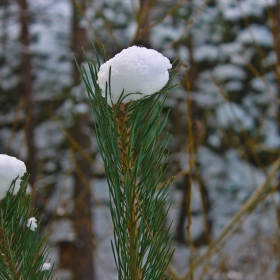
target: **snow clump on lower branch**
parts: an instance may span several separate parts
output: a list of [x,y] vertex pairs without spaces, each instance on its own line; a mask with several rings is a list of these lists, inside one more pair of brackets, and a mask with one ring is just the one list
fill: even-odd
[[5,154],[0,154],[0,200],[4,198],[6,195],[13,181],[17,178],[16,182],[15,183],[13,194],[17,193],[20,187],[20,182],[21,182],[20,178],[26,173],[26,167],[24,163],[16,158]]
[[42,271],[50,270],[51,268],[51,264],[49,263],[44,263],[42,269]]
[[29,218],[27,222],[27,227],[32,231],[36,231],[34,230],[38,227],[36,218],[32,217],[30,218]]
[[[112,58],[103,64],[102,64],[98,73],[98,83],[102,92],[102,95],[105,96],[106,90],[106,82],[109,85],[109,72],[111,66],[111,97],[114,104],[116,104],[123,91],[124,95],[131,94],[124,98],[123,102],[134,101],[157,92],[163,88],[167,83],[169,79],[169,75],[168,71],[172,66],[168,58],[165,57],[157,51],[143,47],[133,46],[123,50]],[[107,86],[108,98],[108,103],[111,104],[109,93],[109,86]]]

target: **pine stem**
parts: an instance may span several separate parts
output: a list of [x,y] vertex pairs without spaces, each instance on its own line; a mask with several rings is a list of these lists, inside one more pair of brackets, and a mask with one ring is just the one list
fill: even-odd
[[[121,104],[118,110],[117,116],[118,132],[118,143],[120,151],[120,157],[122,168],[122,188],[127,187],[125,183],[127,177],[133,180],[131,181],[128,187],[134,188],[127,192],[125,190],[122,194],[129,194],[129,198],[127,200],[126,210],[128,217],[128,222],[127,227],[129,239],[129,257],[131,261],[130,266],[131,264],[130,271],[131,280],[141,280],[141,270],[140,266],[138,262],[137,245],[138,230],[137,225],[137,217],[138,211],[136,203],[137,196],[136,185],[136,178],[132,178],[131,169],[133,166],[133,157],[129,153],[129,149],[130,133],[131,129],[128,123],[129,118],[129,114],[126,110],[129,104],[129,103],[125,104]],[[135,182],[132,181],[135,180]]]
[[[10,243],[10,241],[6,240],[7,238],[5,235],[4,231],[2,227],[2,222],[0,218],[0,252],[2,252],[2,256],[6,263],[9,267],[12,279],[19,279],[17,272],[15,268],[16,266],[13,260],[12,252],[11,248],[6,248],[9,247]],[[12,237],[11,240],[12,242]]]

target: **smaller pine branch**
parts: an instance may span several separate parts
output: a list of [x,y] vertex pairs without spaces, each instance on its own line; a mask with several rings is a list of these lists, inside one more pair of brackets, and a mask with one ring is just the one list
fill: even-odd
[[22,179],[20,191],[15,195],[12,194],[15,186],[15,180],[12,184],[5,198],[0,201],[0,279],[23,280],[45,280],[52,279],[52,269],[48,270],[42,270],[43,264],[50,260],[47,260],[49,249],[45,244],[46,236],[40,237],[38,227],[33,231],[27,226],[28,218],[33,217],[37,218],[37,211],[33,210],[30,215],[31,195],[26,195],[26,192],[28,184],[28,175],[25,175]]

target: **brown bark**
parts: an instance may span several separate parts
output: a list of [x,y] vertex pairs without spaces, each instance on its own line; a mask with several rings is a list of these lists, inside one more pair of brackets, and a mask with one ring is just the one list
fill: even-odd
[[189,181],[188,176],[190,175],[186,175],[182,183],[183,187],[182,189],[183,197],[181,201],[181,203],[179,211],[177,224],[176,231],[175,239],[179,242],[185,244],[187,241],[185,235],[186,230],[185,223],[186,218],[187,214],[187,208],[188,204],[187,195],[189,187]]
[[[89,49],[91,44],[90,43],[87,37],[86,29],[79,26],[79,23],[85,11],[86,5],[86,0],[72,0],[73,6],[72,32],[72,50],[78,63],[80,63],[84,61],[84,54],[82,50],[84,48],[85,50]],[[74,84],[78,84],[80,81],[80,75],[77,68],[75,64],[73,64],[73,80]]]
[[4,53],[7,51],[8,32],[7,29],[7,23],[9,16],[8,1],[6,0],[2,0],[2,8],[4,12],[3,13],[3,17],[1,27],[0,26],[2,35],[0,38],[0,47],[3,49]]
[[[80,152],[76,152],[75,157],[75,172],[74,177],[75,183],[74,196],[75,202],[74,225],[76,235],[74,251],[74,255],[72,257],[72,263],[76,264],[72,266],[73,280],[94,280],[93,257],[93,232],[92,225],[91,204],[92,206],[91,199],[90,184],[91,174],[90,165]],[[83,128],[88,125],[88,120],[87,116],[82,116],[77,119],[76,123],[72,129],[72,135],[79,144],[85,149],[90,146],[90,138],[82,132]]]
[[147,47],[149,48],[151,44],[150,39],[150,29],[148,28],[150,23],[149,17],[151,6],[151,1],[147,0],[140,0],[140,9],[138,15],[138,28],[134,38],[133,39],[131,43],[131,45],[135,45],[134,44]]
[[[128,221],[128,229],[127,227],[129,237],[128,242],[127,250],[129,251],[129,255],[131,259],[130,274],[132,279],[139,280],[141,279],[141,272],[139,263],[139,259],[137,253],[137,240],[138,232],[137,218],[139,209],[136,208],[137,193],[134,187],[134,192],[132,192],[130,196],[127,200],[126,211],[129,218]],[[124,178],[131,169],[133,165],[133,157],[128,156],[129,145],[129,141],[131,128],[128,124],[129,114],[126,110],[128,106],[121,106],[120,110],[118,113],[117,121],[118,125],[119,143],[120,157],[122,165],[122,187],[125,188],[125,182]]]
[[26,163],[27,167],[27,171],[31,174],[29,180],[32,187],[34,187],[35,180],[37,173],[37,164],[36,150],[34,138],[34,131],[35,125],[34,118],[33,85],[32,68],[31,59],[31,55],[29,49],[30,44],[29,29],[28,31],[29,23],[29,19],[28,4],[26,0],[18,0],[18,4],[20,8],[20,12],[21,34],[20,38],[21,50],[21,94],[23,94],[24,98],[26,114],[25,133],[26,142],[27,146],[28,156]]
[[[272,20],[273,22],[272,27],[274,42],[274,51],[276,54],[276,59],[277,59],[275,67],[276,75],[278,83],[277,84],[277,97],[279,101],[280,99],[280,69],[279,71],[280,63],[280,4],[278,0],[276,6],[271,10],[273,11]],[[277,205],[276,209],[278,228],[280,228],[280,201],[278,201],[278,205]],[[278,133],[280,133],[280,105],[278,101],[278,113],[277,117],[278,127]],[[278,275],[278,279],[280,279],[280,273],[279,275],[280,269],[280,262],[279,262],[276,269],[276,275]],[[280,193],[280,184],[278,184],[278,189],[277,187],[278,195],[279,197]]]
[[[89,183],[92,176],[90,164],[88,162],[83,156],[81,151],[73,151],[72,156],[75,167],[74,176],[74,192],[75,208],[73,224],[74,226],[76,239],[72,242],[59,242],[60,254],[60,268],[66,268],[71,270],[72,274],[72,280],[94,280],[93,253],[93,231],[92,227],[91,200],[90,184]],[[72,40],[72,50],[79,64],[84,60],[83,47],[86,51],[90,45],[87,39],[86,30],[78,25],[83,11],[86,5],[86,1],[82,0],[72,1],[73,7]],[[89,148],[91,142],[89,136],[83,133],[84,129],[88,126],[88,116],[78,116],[75,123],[70,132],[72,136],[79,144],[84,149]],[[80,76],[76,66],[73,61],[73,86],[77,85],[80,81]]]
[[[193,245],[197,247],[210,243],[211,235],[212,222],[209,216],[209,213],[211,209],[211,204],[206,184],[199,178],[192,173],[187,175],[183,178],[182,185],[182,196],[181,206],[179,212],[178,222],[176,230],[176,239],[182,243],[186,243],[185,232],[186,232],[185,221],[187,218],[187,212],[189,203],[188,198],[189,191],[190,185],[190,176],[198,182],[201,199],[203,213],[204,217],[205,231],[203,232],[193,240]],[[187,46],[189,50],[189,61],[187,77],[189,80],[189,90],[192,92],[196,90],[196,81],[198,74],[198,70],[194,58],[194,50],[193,39],[190,35]],[[199,127],[200,122],[196,118],[197,113],[195,103],[191,103],[191,109],[192,107],[191,115],[195,128],[194,135],[196,139],[193,154],[195,166],[196,165],[195,169],[198,169],[195,158],[198,150],[199,146],[203,140],[203,129]],[[181,119],[174,120],[177,125],[177,132],[184,136],[184,131],[186,130],[184,122],[182,120],[182,115],[179,111],[176,114],[176,116]],[[186,139],[182,138],[179,147],[182,147],[185,140]]]
[[[276,5],[273,9],[272,22],[273,20],[272,27],[274,42],[274,49],[276,56],[277,61],[276,62],[276,69],[275,69],[277,76],[278,83],[277,84],[278,89],[277,87],[278,93],[277,91],[278,101],[280,97],[280,73],[279,69],[280,63],[280,4],[278,1]],[[278,129],[280,133],[280,114],[279,113],[277,117],[278,125]],[[278,102],[278,112],[280,112],[280,106]]]

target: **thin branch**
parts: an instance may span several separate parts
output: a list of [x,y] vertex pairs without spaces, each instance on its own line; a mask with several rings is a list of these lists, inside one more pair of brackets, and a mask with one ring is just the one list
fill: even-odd
[[[266,181],[258,188],[254,192],[251,196],[243,205],[240,209],[234,216],[228,225],[224,228],[216,239],[210,243],[206,252],[196,259],[194,264],[194,268],[196,268],[200,265],[209,257],[210,257],[213,251],[225,238],[246,214],[251,213],[254,208],[258,205],[260,199],[263,199],[263,195],[270,192],[269,191],[272,187],[271,185],[272,181],[276,178],[280,167],[280,156],[274,163],[271,168],[269,173],[268,173]],[[180,280],[190,279],[191,271],[188,271]]]
[[194,142],[193,127],[191,114],[190,93],[190,88],[191,90],[188,72],[188,68],[186,68],[186,91],[187,95],[186,102],[186,107],[188,123],[188,133],[189,139],[188,143],[189,165],[189,183],[188,192],[187,196],[188,208],[187,212],[188,220],[187,230],[190,250],[190,276],[191,280],[193,280],[194,275],[194,248],[191,231],[192,219],[192,213],[191,209],[192,203],[191,204],[192,198],[192,182],[193,162]]

